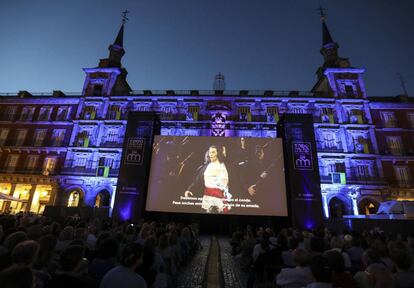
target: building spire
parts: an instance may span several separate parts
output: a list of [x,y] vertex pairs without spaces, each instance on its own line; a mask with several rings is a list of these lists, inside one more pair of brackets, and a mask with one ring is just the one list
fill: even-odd
[[99,65],[99,67],[121,67],[121,59],[125,53],[123,46],[124,29],[125,23],[129,20],[126,15],[130,12],[126,9],[122,14],[122,23],[120,29],[114,42],[109,47],[109,57],[105,59],[101,59]]
[[339,57],[338,52],[339,45],[334,41],[331,35],[326,22],[327,15],[325,11],[326,9],[321,6],[317,9],[319,11],[320,17],[322,24],[322,47],[320,51],[324,58],[323,68],[333,68],[340,67],[344,68],[350,66],[348,59]]
[[129,12],[128,10],[124,10],[126,11],[122,12],[122,24],[119,31],[117,36],[113,44],[114,45],[116,45],[120,47],[123,47],[123,40],[124,28],[125,24],[129,19],[128,20],[127,15]]
[[326,9],[321,6],[317,9],[320,13],[320,18],[322,22],[322,45],[325,46],[325,45],[330,43],[334,43],[326,23],[326,18],[327,14],[325,12]]

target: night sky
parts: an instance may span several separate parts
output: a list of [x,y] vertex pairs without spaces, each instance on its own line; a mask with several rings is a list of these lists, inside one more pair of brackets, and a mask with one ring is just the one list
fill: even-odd
[[365,80],[368,96],[394,96],[403,92],[396,73],[400,72],[404,77],[409,95],[414,95],[414,16],[414,0],[349,0],[345,1],[309,0],[282,1],[278,0],[75,0],[66,1],[46,0],[20,0],[12,1],[0,0],[0,60],[0,92],[13,92],[27,90],[33,92],[50,92],[55,89],[70,92],[81,92],[85,75],[81,68],[97,66],[99,59],[107,57],[109,44],[113,42],[121,24],[121,12],[126,9],[131,11],[125,28],[123,65],[128,71],[128,82],[134,90],[191,89],[212,89],[214,75],[220,72],[226,76],[226,90],[310,90],[316,80],[315,72],[322,63],[321,48],[321,24],[317,9],[322,4],[327,10],[327,23],[333,38],[340,46],[340,56],[349,58],[353,67],[366,68]]

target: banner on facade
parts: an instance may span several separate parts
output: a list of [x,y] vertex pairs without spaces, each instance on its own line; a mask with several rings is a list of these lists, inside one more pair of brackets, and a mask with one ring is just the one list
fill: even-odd
[[320,186],[320,180],[315,141],[312,114],[284,114],[278,124],[278,136],[283,138],[285,160],[287,192],[290,202],[290,215],[293,225],[299,228],[306,229],[312,228],[323,223],[323,215]]
[[142,215],[144,208],[149,172],[150,168],[153,139],[155,134],[159,134],[160,126],[155,113],[151,112],[129,112],[123,147],[123,152],[118,180],[114,206],[112,214],[114,219],[123,221],[130,220],[137,221]]

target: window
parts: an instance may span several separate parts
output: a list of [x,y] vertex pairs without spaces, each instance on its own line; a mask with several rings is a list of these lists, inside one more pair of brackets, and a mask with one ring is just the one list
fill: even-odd
[[369,166],[367,165],[356,165],[356,177],[361,180],[363,180],[369,178]]
[[23,146],[26,138],[27,133],[27,129],[17,129],[16,134],[16,139],[15,146]]
[[370,153],[369,145],[370,143],[369,139],[365,138],[363,137],[365,136],[356,136],[353,141],[354,141],[354,146],[356,154],[357,153]]
[[18,161],[19,157],[19,155],[9,155],[7,159],[6,165],[6,169],[8,173],[14,172],[17,166]]
[[383,127],[388,128],[392,128],[396,127],[396,122],[395,113],[390,111],[384,111],[380,113],[381,120],[382,118]]
[[26,169],[30,171],[35,170],[39,157],[39,155],[28,155],[26,161]]
[[0,146],[2,146],[6,144],[6,141],[9,133],[9,129],[0,129]]
[[239,107],[239,120],[244,121],[252,122],[252,117],[250,107]]
[[270,106],[272,107],[267,107],[266,111],[267,113],[267,122],[271,122],[276,123],[280,120],[279,119],[278,107]]
[[303,114],[305,113],[305,109],[302,107],[292,106],[294,107],[290,107],[289,111],[290,113],[299,114]]
[[66,121],[67,119],[67,117],[69,113],[68,114],[69,110],[69,107],[65,106],[60,106],[62,107],[59,107],[57,112],[56,119],[58,121]]
[[95,84],[93,87],[93,96],[101,96],[103,91],[103,85],[101,84]]
[[122,136],[119,134],[120,130],[119,128],[109,128],[107,131],[106,137],[105,138],[105,142],[113,142],[117,143],[118,141]]
[[407,114],[407,118],[409,127],[413,129],[414,127],[414,112],[410,112],[408,113]]
[[352,85],[345,85],[344,88],[345,88],[345,92],[346,96],[351,97],[355,96],[356,94],[354,88],[354,86]]
[[333,109],[331,108],[322,108],[321,113],[321,121],[324,123],[334,123],[334,116]]
[[395,166],[394,169],[397,180],[400,185],[405,187],[410,185],[411,180],[409,168],[406,166]]
[[345,173],[346,169],[345,168],[345,163],[341,162],[330,162],[332,163],[328,163],[328,171],[329,173],[340,172]]
[[2,120],[7,121],[12,121],[14,120],[17,109],[17,106],[7,106],[7,107],[3,115],[2,116]]
[[20,120],[23,121],[30,121],[32,120],[35,109],[35,107],[27,106],[24,106],[20,115]]
[[389,152],[393,155],[402,155],[403,153],[402,140],[400,136],[386,136],[386,141]]
[[52,146],[59,147],[57,146],[61,146],[62,142],[63,142],[66,130],[64,129],[54,129],[52,135]]
[[188,106],[188,111],[186,116],[186,120],[193,121],[198,121],[199,109],[199,107],[197,106]]
[[84,131],[86,130],[82,131],[78,134],[77,145],[78,146],[83,147],[87,148],[89,145],[90,138],[89,140],[89,135],[88,131]]
[[336,149],[337,147],[336,143],[336,139],[334,135],[331,133],[325,133],[323,139],[323,147],[325,148],[332,149]]
[[46,157],[43,163],[43,175],[48,175],[54,172],[56,167],[57,159],[56,157]]
[[85,106],[84,108],[83,115],[82,119],[87,120],[94,120],[96,115],[96,107],[94,106]]
[[87,164],[87,157],[78,155],[76,155],[76,156],[73,163],[73,167],[81,167],[86,168]]
[[52,107],[46,106],[42,107],[41,106],[38,118],[39,121],[48,121],[50,120],[50,116],[52,111]]
[[98,165],[101,166],[112,167],[113,162],[113,158],[105,157],[101,157],[100,156]]
[[362,109],[363,109],[361,106],[361,109],[355,109],[350,110],[349,117],[351,118],[349,119],[350,123],[355,124],[363,124],[364,122],[364,111]]
[[121,106],[117,105],[111,105],[109,111],[108,115],[108,119],[113,120],[120,120],[121,118]]
[[46,137],[47,129],[38,129],[35,131],[34,142],[34,146],[37,147],[42,146],[45,138]]

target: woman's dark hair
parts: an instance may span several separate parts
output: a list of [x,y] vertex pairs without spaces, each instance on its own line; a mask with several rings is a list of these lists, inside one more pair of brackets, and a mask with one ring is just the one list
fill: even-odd
[[143,252],[143,248],[141,244],[137,243],[129,243],[127,244],[126,244],[123,250],[120,260],[120,264],[124,265],[122,266],[130,267],[135,264],[137,260],[141,257]]
[[30,288],[34,287],[33,282],[34,279],[32,270],[26,266],[20,265],[13,265],[8,268],[0,272],[0,282],[2,288]]
[[218,146],[214,145],[211,145],[208,149],[205,154],[205,164],[210,163],[209,151],[211,148],[216,149],[217,153],[217,157],[220,163],[223,163],[224,161],[223,149]]

